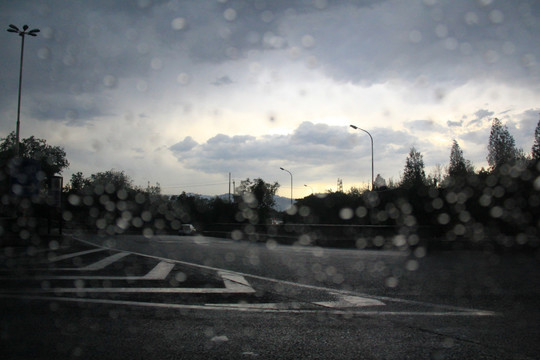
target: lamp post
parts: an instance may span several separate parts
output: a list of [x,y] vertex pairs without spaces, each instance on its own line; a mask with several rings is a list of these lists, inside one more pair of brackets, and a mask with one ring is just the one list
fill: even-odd
[[17,26],[10,24],[7,30],[8,32],[17,33],[22,39],[21,47],[20,64],[19,78],[18,97],[17,120],[16,127],[16,141],[15,154],[17,158],[19,155],[19,145],[20,123],[20,118],[21,96],[22,75],[23,67],[23,63],[24,45],[25,35],[33,36],[35,37],[40,30],[36,29],[28,30],[28,25],[24,25],[21,31]]
[[280,168],[280,169],[289,173],[291,180],[291,207],[293,204],[293,176],[291,172],[281,167]]
[[371,134],[366,130],[358,127],[354,125],[350,125],[350,127],[356,130],[361,130],[368,134],[370,138],[371,142],[371,173],[372,177],[371,188],[372,192],[374,189],[374,161],[373,142],[373,138]]
[[314,193],[313,188],[312,187],[307,185],[308,184],[304,184],[305,187],[309,187],[311,190],[311,195],[315,194]]

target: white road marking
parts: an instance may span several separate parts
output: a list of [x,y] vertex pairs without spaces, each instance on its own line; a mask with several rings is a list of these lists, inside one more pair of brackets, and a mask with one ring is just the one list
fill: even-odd
[[218,275],[223,279],[225,287],[230,290],[235,292],[250,293],[254,293],[256,292],[250,285],[244,277],[238,274],[226,271],[218,271]]
[[60,294],[65,293],[148,293],[195,294],[229,294],[252,293],[252,291],[247,291],[244,289],[216,288],[163,288],[141,287],[128,287],[102,288],[73,287],[71,288],[32,288],[7,290],[3,290],[3,293],[56,293]]
[[[434,304],[418,301],[363,294],[345,290],[340,290],[313,285],[297,283],[239,272],[235,272],[224,269],[177,260],[170,259],[136,252],[127,253],[196,268],[215,271],[219,273],[232,274],[246,278],[256,279],[288,286],[293,286],[301,288],[322,291],[340,296],[341,300],[353,305],[372,300],[375,306],[377,300],[384,305],[383,301],[400,303],[410,305],[429,307],[434,308],[434,311],[355,311],[350,309],[338,310],[331,306],[324,306],[325,302],[313,303],[324,308],[322,309],[310,309],[298,310],[295,303],[292,308],[287,308],[288,304],[278,303],[276,310],[272,305],[264,304],[239,304],[229,304],[195,305],[138,302],[95,299],[78,299],[53,297],[49,299],[68,301],[87,302],[108,304],[131,305],[177,309],[225,310],[268,312],[309,313],[325,311],[337,314],[349,314],[385,316],[401,315],[406,316],[494,316],[498,313],[489,311],[445,305]],[[95,246],[100,246],[79,238],[72,237],[77,240]],[[335,305],[336,301],[325,304]],[[10,296],[0,294],[0,297]],[[279,308],[284,305],[285,309]],[[108,248],[114,250],[119,249]],[[39,297],[44,299],[47,297]]]
[[324,307],[337,308],[351,308],[360,307],[379,306],[383,306],[386,304],[381,301],[374,299],[356,296],[346,295],[336,293],[338,300],[336,301],[314,302],[314,304],[319,305]]
[[[70,275],[68,276],[58,275],[60,276],[52,275],[40,275],[36,276],[32,276],[18,277],[19,276],[12,277],[4,276],[0,276],[0,280],[121,280],[130,281],[145,280],[143,276],[102,276],[86,275],[74,276]],[[81,269],[60,269],[63,270],[68,270],[72,271]],[[39,269],[44,271],[53,269]],[[55,271],[59,269],[54,269]],[[150,280],[155,280],[154,278]]]
[[[155,267],[146,274],[142,276],[87,276],[83,275],[79,276],[63,276],[43,275],[20,277],[16,277],[17,280],[93,280],[124,280],[128,281],[145,280],[164,280],[172,270],[174,268],[175,264],[168,261],[160,261]],[[84,269],[88,270],[87,266],[86,268],[64,268],[48,269],[42,268],[33,270],[50,271],[66,270],[75,271],[80,271]],[[74,253],[80,255],[88,254],[89,252]],[[105,251],[105,249],[90,251],[92,252],[101,251]],[[0,277],[0,279],[10,279],[10,277]],[[56,258],[50,261],[53,262],[58,261]],[[124,257],[125,255],[116,259],[116,261]],[[109,256],[108,261],[111,260]],[[97,264],[95,263],[91,265]]]
[[447,316],[462,316],[466,317],[477,316],[494,316],[498,314],[488,311],[439,312],[397,311],[375,311],[343,310],[327,308],[317,309],[304,309],[292,308],[285,306],[279,309],[279,305],[287,305],[285,304],[214,304],[197,305],[143,302],[137,301],[122,301],[103,299],[71,298],[51,296],[33,296],[29,295],[23,296],[18,295],[0,294],[0,298],[11,299],[16,299],[35,300],[56,302],[60,301],[64,302],[89,303],[108,305],[113,305],[134,306],[150,308],[161,308],[175,310],[206,310],[229,311],[266,313],[278,313],[315,314],[324,313],[336,315],[378,316]]
[[99,249],[95,249],[68,254],[54,257],[51,258],[46,261],[50,263],[65,260],[71,258],[88,254],[103,251],[107,250],[105,249],[101,248]]
[[[64,287],[38,288],[14,289],[6,289],[1,292],[5,294],[23,293],[27,294],[36,293],[53,293],[57,294],[72,293],[161,293],[196,294],[251,294],[256,292],[250,285],[248,281],[242,276],[228,271],[219,271],[218,274],[224,282],[224,288],[209,288],[155,287],[106,287],[102,288],[72,287],[68,288]],[[29,277],[22,278],[18,277],[6,279],[27,280],[164,280],[176,264],[166,261],[162,261],[149,272],[145,275],[140,277],[98,276],[51,276]],[[112,261],[114,256],[110,256],[101,261],[94,264],[96,269],[101,266],[107,266],[107,263]],[[118,253],[116,257],[116,261],[130,253]]]
[[131,254],[128,252],[121,252],[116,254],[112,255],[94,263],[87,266],[79,269],[81,271],[93,271],[100,270],[129,255]]
[[140,279],[149,280],[162,280],[166,279],[166,278],[172,270],[174,268],[175,264],[170,262],[165,261],[161,261],[149,272]]

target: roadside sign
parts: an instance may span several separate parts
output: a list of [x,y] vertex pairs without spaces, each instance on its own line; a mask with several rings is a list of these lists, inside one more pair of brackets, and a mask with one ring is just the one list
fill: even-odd
[[61,207],[61,198],[63,183],[63,177],[59,176],[53,176],[51,179],[48,193],[49,197],[50,205],[58,208]]

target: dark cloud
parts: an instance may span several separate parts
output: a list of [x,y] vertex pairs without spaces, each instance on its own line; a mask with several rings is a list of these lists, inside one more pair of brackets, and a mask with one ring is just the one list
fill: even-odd
[[[324,170],[332,176],[352,176],[358,173],[359,169],[370,169],[371,153],[371,145],[366,133],[351,131],[348,126],[334,126],[304,122],[289,135],[269,135],[257,138],[249,135],[230,136],[222,134],[218,134],[202,144],[197,144],[189,137],[169,148],[186,168],[202,171],[211,174],[227,172],[246,174],[256,173],[269,179],[278,167],[289,164],[297,170],[301,169],[306,173],[319,173]],[[415,138],[406,133],[389,129],[377,128],[371,131],[375,141],[374,155],[376,166],[382,174],[393,166],[400,169],[411,145],[415,143]]]
[[468,122],[466,126],[476,125],[491,121],[494,114],[494,112],[486,109],[480,109],[474,113],[474,119]]
[[522,113],[515,116],[509,116],[505,122],[509,131],[515,140],[517,148],[522,148],[527,153],[531,151],[531,148],[534,141],[535,130],[540,118],[540,108],[536,108],[534,109],[530,109]]
[[40,93],[35,95],[27,101],[26,106],[28,112],[34,119],[41,120],[50,120],[63,121],[72,126],[78,126],[99,117],[112,114],[109,109],[108,100],[100,96],[96,96],[83,98],[79,98],[73,94],[61,96],[54,94]]
[[453,121],[449,120],[447,121],[447,125],[450,127],[461,127],[465,121],[462,119],[458,121]]
[[[190,152],[179,154],[179,161],[184,162],[187,167],[211,173],[223,171],[227,167],[240,167],[247,170],[251,167],[259,168],[264,166],[263,164],[274,161],[298,161],[313,164],[323,163],[337,154],[343,153],[342,143],[350,142],[350,136],[345,127],[331,127],[327,125],[319,124],[303,123],[292,135],[269,135],[258,138],[247,135],[228,136],[223,134],[219,134],[209,139],[206,143],[189,147]],[[321,138],[321,132],[324,128],[334,135],[322,143],[316,140]],[[185,140],[170,148],[176,153],[180,149],[186,150]],[[189,145],[194,145],[194,141],[189,141]],[[342,141],[337,141],[340,136]]]
[[235,83],[227,76],[222,76],[214,81],[213,83],[212,81],[212,85],[217,86],[229,85]]
[[[190,59],[196,63],[219,63],[247,57],[250,50],[266,51],[283,50],[283,61],[287,59],[292,49],[298,49],[301,57],[313,56],[320,70],[339,80],[368,84],[379,83],[398,78],[414,82],[421,77],[427,85],[440,81],[450,84],[462,84],[473,78],[496,78],[521,83],[538,84],[540,48],[534,45],[540,35],[539,4],[532,0],[523,0],[518,6],[509,2],[473,2],[466,0],[428,2],[419,0],[410,2],[374,1],[254,1],[240,0],[221,2],[212,0],[192,2],[178,1],[135,1],[124,4],[108,1],[59,1],[39,4],[29,1],[3,2],[0,6],[0,17],[6,24],[26,22],[43,30],[38,37],[27,42],[24,90],[27,95],[44,93],[62,98],[73,98],[74,94],[96,94],[119,87],[128,77],[146,78],[163,68],[175,68],[189,72],[189,65],[183,59]],[[0,75],[7,88],[11,90],[17,86],[18,39],[4,31],[0,35],[4,48],[4,62]],[[80,109],[76,102],[49,113],[62,119],[65,112],[75,111],[82,121],[93,115],[90,110]],[[4,108],[13,103],[6,90],[1,90],[0,105]],[[231,84],[231,77],[225,76],[214,81],[214,85]],[[98,103],[99,113],[106,113],[112,104]]]
[[299,144],[302,146],[309,144],[319,146],[333,147],[343,149],[351,149],[354,145],[352,141],[352,136],[345,133],[342,127],[330,126],[326,124],[314,124],[310,122],[302,122],[292,135],[290,141],[294,144]]
[[[368,8],[360,8],[351,4],[329,7],[324,14],[299,16],[295,28],[299,35],[309,33],[315,40],[317,44],[311,51],[329,72],[337,78],[368,84],[394,78],[413,80],[423,77],[428,83],[443,82],[450,84],[462,84],[473,78],[495,78],[532,84],[539,79],[538,64],[533,60],[539,57],[540,49],[531,47],[540,33],[538,7],[534,1],[526,1],[519,6],[506,2],[496,2],[482,7],[480,2],[458,1],[439,1],[431,3],[419,1],[403,2],[379,2]],[[291,43],[302,44],[299,37]]]
[[198,144],[191,136],[187,136],[181,141],[175,144],[169,148],[172,152],[181,156],[183,153],[188,152],[192,149],[198,145]]

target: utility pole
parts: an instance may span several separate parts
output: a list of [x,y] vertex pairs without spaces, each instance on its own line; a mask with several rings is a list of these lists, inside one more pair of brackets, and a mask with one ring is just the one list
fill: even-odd
[[23,63],[24,47],[25,35],[27,35],[35,37],[40,30],[38,29],[34,29],[27,31],[29,27],[26,25],[23,26],[22,32],[17,26],[10,24],[7,30],[9,32],[16,33],[20,36],[22,40],[21,44],[20,67],[19,76],[18,99],[17,117],[16,130],[16,137],[15,156],[17,157],[19,156],[20,122],[21,93],[22,81]]

